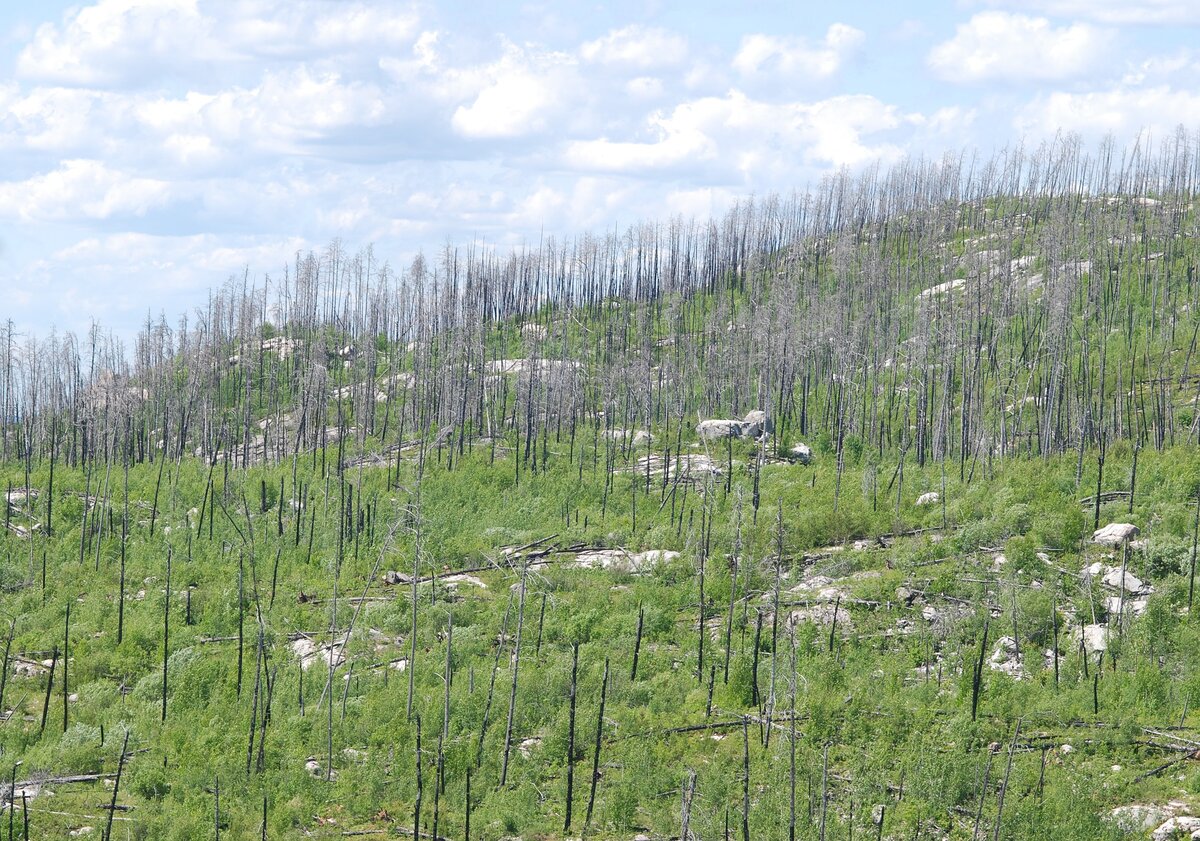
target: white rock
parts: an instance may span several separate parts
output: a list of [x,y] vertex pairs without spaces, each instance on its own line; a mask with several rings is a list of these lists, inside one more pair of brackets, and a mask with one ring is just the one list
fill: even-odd
[[1130,612],[1135,616],[1139,616],[1144,613],[1148,605],[1148,599],[1145,597],[1131,598],[1126,598],[1123,603],[1119,596],[1108,596],[1105,601],[1106,608],[1110,614],[1119,614],[1126,610]]
[[748,413],[743,420],[742,436],[757,438],[765,434],[769,434],[773,433],[774,429],[773,423],[767,414],[761,410],[753,410]]
[[313,757],[309,757],[305,763],[305,768],[306,772],[315,777],[321,776],[323,772],[320,763]]
[[652,442],[653,437],[648,431],[641,429],[629,429],[615,428],[610,430],[606,430],[604,434],[607,438],[619,441],[628,441],[631,446],[636,447]]
[[928,492],[919,496],[915,504],[920,507],[934,505],[940,502],[940,494],[936,492]]
[[804,622],[827,626],[832,625],[835,620],[839,629],[848,630],[853,627],[853,622],[850,612],[844,604],[835,606],[834,600],[792,610],[788,618],[789,627]]
[[1096,543],[1111,546],[1117,546],[1140,535],[1140,529],[1135,525],[1124,523],[1112,523],[1095,531],[1092,540]]
[[1023,658],[1018,653],[1018,647],[1014,638],[1010,636],[1003,636],[998,641],[995,649],[989,658],[988,664],[990,669],[1010,675],[1014,680],[1019,680],[1026,676],[1025,670],[1022,662]]
[[809,464],[812,460],[812,453],[811,448],[802,442],[798,442],[790,448],[790,459],[801,464]]
[[654,567],[662,563],[669,563],[679,558],[681,553],[677,551],[667,550],[649,550],[632,556],[635,567],[638,571],[646,570]]
[[630,553],[624,549],[599,549],[576,554],[575,567],[609,569],[624,572],[639,573],[648,571],[660,564],[670,562],[681,556],[679,552],[668,550],[649,550],[639,553]]
[[1156,828],[1151,835],[1152,841],[1171,841],[1181,835],[1191,834],[1200,831],[1200,818],[1188,816],[1176,816],[1169,819]]
[[1145,832],[1152,830],[1161,824],[1172,815],[1168,810],[1159,806],[1143,804],[1131,804],[1114,808],[1110,813],[1109,819],[1123,831],[1128,833]]
[[697,427],[697,433],[700,438],[706,440],[711,440],[734,437],[743,437],[743,421],[724,419],[707,419],[700,422]]
[[1088,652],[1093,653],[1107,650],[1108,628],[1104,623],[1084,625],[1081,630],[1081,634],[1084,646]]
[[1102,562],[1095,562],[1083,568],[1083,575],[1091,577],[1102,576],[1111,568]]
[[465,584],[483,589],[487,589],[487,585],[479,578],[468,574],[455,574],[439,579],[444,585],[454,588],[461,584]]
[[1122,574],[1120,568],[1112,568],[1101,578],[1101,583],[1117,591],[1123,590],[1128,595],[1138,595],[1153,591],[1148,586],[1127,569],[1124,573],[1124,585],[1122,589]]
[[683,478],[700,478],[710,476],[716,477],[722,475],[722,470],[713,459],[706,455],[700,454],[686,454],[679,457],[676,461],[676,468]]
[[628,570],[630,566],[629,555],[624,549],[597,549],[576,554],[574,566],[584,568],[614,569],[613,568]]
[[345,659],[344,647],[346,643],[346,635],[342,634],[333,646],[326,644],[319,644],[306,636],[299,636],[290,642],[290,647],[299,660],[302,669],[306,671],[315,664],[319,663],[327,669],[331,659],[334,660],[334,668],[340,667]]
[[[819,590],[833,585],[833,579],[827,576],[821,575],[814,575],[806,579],[791,589],[791,593],[799,592]],[[763,595],[765,599],[771,598],[771,594],[767,593]]]
[[956,278],[934,286],[924,290],[918,294],[918,300],[923,299],[929,299],[944,294],[950,293],[962,288],[965,284],[965,279],[960,278]]
[[573,360],[564,361],[540,358],[527,359],[519,358],[515,359],[501,359],[488,361],[485,365],[486,374],[498,375],[509,374],[528,374],[536,371],[540,374],[555,374],[567,371],[574,371],[580,369],[580,363]]

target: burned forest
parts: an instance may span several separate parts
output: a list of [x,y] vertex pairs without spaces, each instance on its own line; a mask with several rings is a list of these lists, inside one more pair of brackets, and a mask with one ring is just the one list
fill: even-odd
[[1181,133],[1152,148],[1062,140],[989,158],[969,153],[831,176],[810,191],[742,200],[716,219],[651,219],[611,233],[546,236],[523,247],[452,244],[395,265],[372,248],[339,242],[228,278],[185,315],[148,317],[138,332],[26,335],[8,322],[0,336],[0,459],[6,496],[0,570],[0,806],[0,838],[70,838],[788,839],[1176,838],[1200,828],[1200,626],[1192,619],[1200,513],[1200,159],[1197,136]]

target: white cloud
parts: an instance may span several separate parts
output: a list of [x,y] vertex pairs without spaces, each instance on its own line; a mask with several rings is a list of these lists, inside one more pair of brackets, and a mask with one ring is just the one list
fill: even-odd
[[665,196],[664,203],[668,212],[674,216],[702,219],[719,215],[741,197],[735,191],[724,188],[705,187],[701,188],[672,190]]
[[296,251],[314,247],[312,243],[299,238],[250,237],[220,238],[207,234],[180,236],[160,236],[138,233],[121,233],[89,238],[77,242],[53,255],[55,259],[77,266],[95,266],[105,275],[108,271],[119,272],[123,266],[147,265],[164,271],[163,286],[183,282],[185,286],[193,284],[184,277],[198,273],[198,279],[208,272],[224,274],[237,271],[247,265],[258,265],[269,271],[272,265],[284,266]]
[[103,162],[92,160],[66,160],[56,170],[19,182],[0,182],[0,215],[27,220],[60,220],[89,219],[102,220],[121,215],[141,215],[166,203],[170,194],[170,185],[164,181],[140,177],[110,169]]
[[1044,14],[1068,18],[1086,18],[1109,24],[1192,24],[1200,22],[1200,5],[1193,0],[985,0],[988,6],[1028,9]]
[[828,78],[838,71],[847,59],[857,51],[865,39],[865,34],[856,28],[840,23],[831,24],[820,44],[811,45],[803,38],[756,34],[744,36],[731,65],[741,75],[751,77],[766,75],[791,79],[815,78],[820,79]]
[[555,53],[532,54],[510,45],[501,59],[471,75],[481,83],[471,102],[459,106],[452,115],[451,124],[456,132],[467,138],[513,138],[541,132],[549,127],[551,115],[564,104],[567,91],[574,78],[573,60],[563,54]]
[[93,319],[130,336],[149,313],[165,312],[169,322],[203,301],[203,292],[250,267],[258,280],[263,272],[281,273],[297,252],[304,252],[320,245],[294,236],[256,236],[203,234],[182,236],[161,236],[127,232],[85,237],[27,265],[2,292],[8,297],[14,288],[37,288],[39,330],[54,321],[61,328],[85,334]]
[[480,92],[471,104],[457,108],[452,119],[452,125],[462,135],[473,138],[499,138],[514,137],[543,130],[546,125],[543,113],[556,103],[552,82],[527,71],[515,70],[498,74],[492,82]]
[[1157,54],[1131,65],[1121,79],[1121,86],[1132,86],[1152,84],[1158,82],[1169,82],[1177,79],[1182,83],[1187,84],[1189,80],[1184,78],[1184,74],[1194,77],[1200,73],[1200,65],[1195,54],[1189,51],[1182,51],[1169,54]]
[[552,185],[541,179],[534,183],[527,194],[517,200],[509,213],[503,217],[510,232],[540,230],[559,232],[564,229],[578,231],[605,227],[635,206],[645,210],[645,185],[635,184],[623,179],[608,177],[580,176],[565,184]]
[[93,4],[69,10],[60,24],[43,24],[17,57],[17,74],[24,79],[72,85],[161,86],[164,76],[206,80],[218,70],[265,58],[314,58],[336,54],[353,57],[364,47],[392,48],[410,41],[418,27],[418,15],[407,5],[349,2],[332,5],[318,0],[259,0],[249,3],[227,3],[220,0],[98,0]]
[[854,165],[880,158],[889,159],[899,154],[899,148],[889,143],[868,143],[867,136],[898,128],[907,119],[895,108],[867,95],[838,96],[816,102],[773,103],[752,99],[736,90],[723,97],[707,97],[679,104],[669,113],[657,113],[650,118],[647,128],[654,139],[643,141],[585,140],[567,144],[564,161],[579,169],[617,172],[640,171],[683,167],[714,168],[748,183],[768,183],[773,176],[792,177],[801,167]]
[[1025,81],[1061,80],[1083,74],[1096,65],[1113,39],[1113,32],[1082,23],[1056,28],[1045,18],[999,12],[981,12],[957,27],[954,37],[934,47],[928,57],[929,68],[943,80],[960,83],[980,82],[992,80]]
[[151,4],[134,0],[103,0],[68,14],[63,25],[45,24],[39,27],[32,42],[23,49],[17,59],[17,73],[23,77],[73,84],[111,84],[123,78],[140,64],[188,54],[197,40],[205,41],[208,24],[199,13],[196,0],[166,0]]
[[701,131],[692,126],[679,126],[669,120],[655,120],[662,136],[652,142],[614,141],[603,138],[570,142],[566,147],[565,158],[571,166],[587,170],[622,172],[664,168],[690,161],[697,162],[714,158],[717,150],[715,143]]
[[382,45],[406,43],[412,39],[420,20],[415,12],[404,8],[369,6],[358,3],[337,4],[334,11],[313,16],[311,32],[305,41],[314,46],[353,47],[368,44]]
[[222,161],[246,163],[254,155],[305,152],[319,147],[324,154],[336,156],[340,147],[323,142],[352,127],[367,128],[387,119],[390,107],[384,93],[374,84],[345,79],[333,71],[319,72],[302,65],[287,71],[269,71],[254,87],[230,87],[214,93],[189,92],[180,96],[142,92],[101,91],[62,87],[38,87],[23,95],[9,91],[0,110],[0,149],[24,149],[72,157],[94,157],[136,168],[209,166]]
[[610,32],[598,39],[584,43],[580,48],[580,56],[588,62],[643,71],[649,69],[678,65],[687,58],[688,48],[686,39],[682,36],[663,29],[631,25]]
[[[798,27],[746,32],[732,17],[719,39],[623,21],[591,41],[577,34],[585,16],[560,30],[532,23],[532,13],[497,12],[499,37],[432,3],[405,0],[75,0],[81,5],[11,44],[16,71],[0,81],[0,218],[7,225],[4,276],[27,286],[61,280],[62,295],[38,306],[47,311],[62,302],[106,320],[138,321],[148,307],[175,312],[191,305],[200,290],[249,264],[252,272],[273,271],[295,251],[339,234],[349,243],[375,242],[388,258],[477,236],[498,247],[535,239],[540,230],[568,236],[654,217],[719,213],[740,195],[788,190],[818,181],[830,168],[893,160],[902,153],[975,142],[982,130],[972,124],[979,102],[914,104],[912,114],[872,95],[875,69],[855,79],[867,92],[848,96],[837,78],[863,49],[864,33],[841,23],[801,38]],[[1168,83],[1182,91],[1192,67],[1164,62],[1117,66],[1129,86]],[[796,101],[808,79],[827,82],[830,92]],[[880,32],[880,67],[897,42]],[[1032,104],[1024,114],[1030,126],[1043,117]],[[152,293],[123,295],[133,282]],[[1177,95],[1162,107],[1191,107]],[[910,25],[908,51],[922,40]]]
[[947,106],[937,110],[926,118],[921,119],[919,123],[930,135],[962,135],[975,121],[979,112],[974,108],[966,108],[958,106]]
[[1021,133],[1049,137],[1060,131],[1073,131],[1093,140],[1109,133],[1119,137],[1130,137],[1142,131],[1148,131],[1161,138],[1171,134],[1180,123],[1188,127],[1200,126],[1200,93],[1161,86],[1148,88],[1126,87],[1082,93],[1057,92],[1037,97],[1015,116],[1014,125]]
[[22,148],[52,152],[64,152],[91,145],[93,154],[109,150],[105,148],[112,122],[120,119],[119,114],[123,107],[121,98],[106,92],[67,88],[36,88],[24,95],[14,86],[0,110],[0,145],[9,148]]
[[662,80],[658,78],[644,76],[635,78],[626,83],[625,90],[631,97],[643,100],[656,99],[662,96],[664,92],[664,86]]

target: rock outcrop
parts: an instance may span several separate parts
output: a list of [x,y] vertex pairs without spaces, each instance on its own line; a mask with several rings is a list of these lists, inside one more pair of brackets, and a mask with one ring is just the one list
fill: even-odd
[[789,453],[790,459],[794,462],[807,465],[811,463],[812,459],[812,451],[810,447],[802,442],[798,442],[790,448]]
[[773,433],[774,429],[773,423],[766,413],[760,410],[752,410],[742,420],[732,419],[713,419],[701,420],[697,427],[697,433],[702,440],[711,440],[727,438],[759,438]]
[[1095,543],[1115,547],[1135,538],[1140,534],[1140,530],[1137,526],[1126,523],[1112,523],[1095,531],[1091,540]]

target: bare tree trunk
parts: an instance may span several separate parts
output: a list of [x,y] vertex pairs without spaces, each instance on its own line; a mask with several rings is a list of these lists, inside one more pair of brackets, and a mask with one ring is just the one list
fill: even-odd
[[506,785],[518,684],[518,677],[520,661],[523,618],[527,586],[527,576],[528,562],[527,558],[523,561],[520,581],[517,626],[515,639],[509,705],[506,726],[501,773],[499,785],[502,787]]
[[575,754],[575,726],[577,691],[578,653],[578,643],[574,643],[572,647],[572,662],[571,679],[569,693],[569,721],[567,754],[565,810],[564,827],[564,833],[569,832],[571,826],[572,816]]
[[588,804],[585,819],[585,826],[591,824],[595,799],[599,777],[601,742],[603,731],[605,705],[609,674],[609,661],[606,657],[603,675],[594,748],[594,756]]

